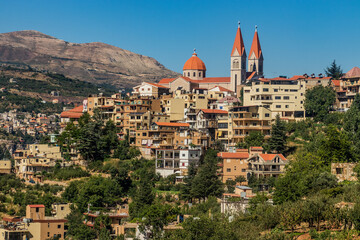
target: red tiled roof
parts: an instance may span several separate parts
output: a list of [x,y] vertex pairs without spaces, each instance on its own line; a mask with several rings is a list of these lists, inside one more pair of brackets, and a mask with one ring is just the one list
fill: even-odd
[[218,114],[228,114],[228,112],[224,110],[212,109],[201,109],[201,111],[205,112],[203,113]]
[[351,70],[346,73],[344,77],[347,78],[353,78],[360,77],[360,68],[356,67],[353,67]]
[[167,84],[171,82],[177,78],[164,78],[160,80],[159,83],[160,84]]
[[251,146],[250,149],[259,150],[263,150],[263,148],[258,146]]
[[206,69],[204,62],[198,57],[197,58],[197,54],[195,52],[191,55],[193,56],[189,58],[184,65],[183,70],[201,70],[205,71]]
[[220,152],[219,154],[218,152],[218,157],[220,157],[224,159],[245,159],[249,158],[249,153],[245,152],[234,152],[236,153],[228,152]]
[[231,54],[232,57],[235,51],[235,49],[237,50],[240,56],[242,56],[245,51],[245,48],[241,32],[240,25],[237,30],[237,31],[233,47]]
[[230,90],[221,86],[216,86],[210,89],[211,90],[215,88],[219,88],[220,91],[225,92],[234,92]]
[[248,80],[251,80],[256,73],[255,71],[250,74],[252,75],[248,75],[250,76],[246,79]]
[[144,82],[148,84],[149,84],[158,88],[169,88],[167,87],[163,86],[159,84],[147,82]]
[[253,53],[254,53],[256,58],[259,59],[262,54],[262,52],[259,39],[257,30],[255,30],[255,32],[252,43],[251,48],[250,50],[248,59],[250,59],[252,54]]
[[260,154],[258,155],[266,161],[270,161],[276,157],[277,156],[278,156],[284,161],[288,160],[281,154]]
[[210,78],[205,78],[202,80],[197,80],[197,83],[211,83],[226,82],[230,82],[230,77],[208,77]]
[[60,116],[62,118],[76,118],[74,119],[80,118],[83,114],[83,107],[82,105],[77,107],[76,107],[68,111],[62,112]]
[[188,127],[190,126],[189,123],[183,123],[167,122],[155,122],[155,124],[157,124],[159,126],[167,126],[182,127]]
[[27,205],[31,208],[45,208],[45,206],[41,204],[42,205]]
[[340,87],[340,80],[332,80],[333,85],[336,87]]

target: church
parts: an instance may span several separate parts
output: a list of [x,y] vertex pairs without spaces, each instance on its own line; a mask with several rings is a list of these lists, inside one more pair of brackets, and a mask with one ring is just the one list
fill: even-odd
[[172,92],[178,89],[182,89],[191,92],[195,89],[201,88],[204,89],[208,89],[216,87],[220,87],[228,89],[234,92],[234,94],[238,93],[240,84],[242,85],[251,80],[263,77],[263,60],[264,60],[260,44],[257,28],[255,26],[255,31],[248,59],[246,52],[244,43],[240,27],[239,23],[230,57],[231,62],[230,73],[230,77],[206,77],[206,67],[204,63],[197,55],[195,51],[189,59],[184,64],[182,76],[175,78],[163,78],[158,84],[169,88],[171,92]]

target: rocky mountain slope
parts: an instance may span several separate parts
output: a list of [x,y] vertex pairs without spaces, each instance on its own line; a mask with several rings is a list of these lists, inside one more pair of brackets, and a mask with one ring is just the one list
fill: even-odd
[[64,41],[44,34],[39,31],[20,31],[0,34],[0,64],[19,67],[24,66],[29,66],[37,70],[43,70],[63,74],[68,77],[99,84],[109,84],[118,87],[131,87],[144,81],[157,81],[164,77],[169,77],[176,76],[176,73],[166,68],[153,58],[137,54],[114,46],[99,42],[78,44]]

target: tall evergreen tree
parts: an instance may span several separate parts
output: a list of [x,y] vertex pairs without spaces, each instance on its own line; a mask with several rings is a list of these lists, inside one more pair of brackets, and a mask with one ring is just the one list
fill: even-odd
[[192,182],[191,194],[194,198],[201,199],[205,200],[207,197],[212,196],[220,197],[223,192],[223,183],[219,179],[217,172],[218,167],[217,165],[220,160],[217,156],[217,151],[213,150],[214,149],[209,149],[206,153],[203,164],[198,168],[198,173],[194,178]]
[[334,60],[329,67],[325,68],[325,72],[328,77],[333,77],[331,78],[337,79],[341,78],[343,74],[343,72],[340,65],[337,65],[335,60]]
[[280,119],[280,115],[278,114],[276,117],[275,122],[272,126],[271,134],[271,138],[269,139],[268,144],[270,150],[279,153],[283,153],[285,149],[286,145],[286,130],[284,122]]

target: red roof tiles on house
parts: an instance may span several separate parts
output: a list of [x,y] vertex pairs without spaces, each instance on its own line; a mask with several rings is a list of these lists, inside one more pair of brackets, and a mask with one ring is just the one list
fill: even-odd
[[159,83],[160,84],[167,84],[171,82],[177,78],[164,78],[160,80]]
[[277,156],[278,156],[284,161],[288,160],[281,154],[259,154],[260,157],[265,161],[270,161],[276,157]]
[[340,80],[332,80],[333,85],[336,87],[340,87]]
[[190,126],[189,123],[180,123],[164,122],[155,122],[156,125],[161,126],[166,126],[181,127],[188,127]]
[[203,113],[214,114],[228,114],[228,112],[224,110],[212,109],[201,109],[201,111],[205,112]]
[[218,152],[218,157],[220,157],[224,159],[245,159],[249,158],[249,153],[245,152],[234,152],[236,153],[228,152],[220,152],[219,154]]
[[345,74],[344,78],[353,78],[360,77],[360,68],[356,67],[353,67],[352,69]]
[[83,114],[83,107],[82,105],[77,107],[76,107],[72,109],[61,113],[60,117],[63,118],[72,118],[76,119],[80,118]]
[[27,205],[31,208],[45,208],[45,206],[41,204],[42,205]]
[[144,82],[158,88],[169,88],[164,86],[163,86],[159,84],[147,82]]
[[230,90],[221,86],[216,86],[208,90],[211,90],[215,88],[219,88],[220,91],[225,92],[234,92]]

